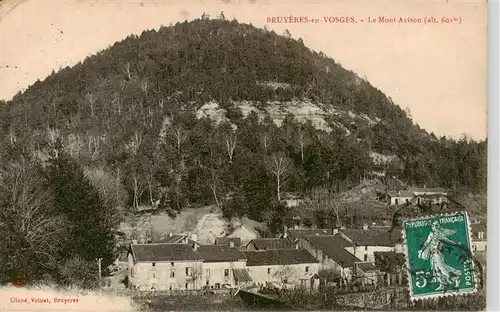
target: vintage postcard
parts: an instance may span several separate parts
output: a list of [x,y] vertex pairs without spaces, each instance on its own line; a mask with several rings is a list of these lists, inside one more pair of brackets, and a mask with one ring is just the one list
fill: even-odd
[[0,311],[134,311],[405,310],[486,310],[487,267],[487,1],[281,1],[261,0],[179,1],[162,0],[106,1],[91,0],[69,1],[0,1]]

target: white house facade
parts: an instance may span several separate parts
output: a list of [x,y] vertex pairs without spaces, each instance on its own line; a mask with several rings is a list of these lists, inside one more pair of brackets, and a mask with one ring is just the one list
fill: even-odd
[[265,285],[269,283],[277,284],[288,288],[303,287],[307,289],[316,289],[319,285],[319,280],[317,274],[319,269],[318,262],[312,255],[305,250],[301,249],[279,249],[275,250],[242,251],[247,259],[246,268],[254,283]]
[[319,270],[325,270],[334,272],[338,277],[348,281],[352,279],[354,272],[354,267],[355,263],[361,261],[361,260],[345,250],[345,247],[349,246],[349,243],[341,237],[334,235],[308,235],[302,237],[299,241],[300,247],[308,251],[319,263]]
[[128,283],[130,288],[137,289],[142,291],[153,290],[181,290],[198,289],[200,284],[202,269],[202,259],[193,249],[189,244],[132,244],[127,255],[128,261]]
[[197,251],[198,255],[203,259],[202,286],[203,288],[219,289],[225,287],[235,287],[243,285],[252,281],[248,274],[245,275],[246,261],[246,257],[237,249],[233,247],[218,245],[214,245],[212,246],[200,246]]

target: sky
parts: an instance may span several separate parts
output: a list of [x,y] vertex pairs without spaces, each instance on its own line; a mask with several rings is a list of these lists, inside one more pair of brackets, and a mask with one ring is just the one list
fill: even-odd
[[[404,109],[408,108],[414,121],[428,131],[440,136],[459,138],[463,133],[476,140],[487,138],[487,5],[485,0],[460,1],[456,0],[415,1],[361,0],[312,1],[296,0],[278,1],[251,0],[191,1],[144,1],[29,0],[25,1],[5,0],[0,3],[0,99],[9,100],[18,92],[24,90],[38,80],[42,80],[54,70],[70,66],[132,34],[140,35],[142,31],[200,17],[204,12],[214,17],[222,11],[227,19],[235,18],[239,21],[274,30],[281,35],[287,28],[295,39],[302,38],[306,46],[331,57],[345,68],[353,71],[389,96]],[[268,17],[305,16],[323,21],[325,17],[353,17],[358,23],[268,23]],[[434,17],[440,22],[431,24],[419,23],[368,23],[368,18],[376,20],[380,17],[395,18],[417,17]],[[448,18],[452,23],[441,23],[443,17]]]

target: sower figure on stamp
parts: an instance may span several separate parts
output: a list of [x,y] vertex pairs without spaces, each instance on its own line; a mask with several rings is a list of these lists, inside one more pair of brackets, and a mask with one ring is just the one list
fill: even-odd
[[446,264],[444,260],[444,256],[442,252],[442,242],[454,245],[461,245],[447,238],[456,233],[456,230],[446,229],[441,227],[438,221],[434,221],[432,224],[432,230],[427,239],[424,245],[418,253],[418,258],[425,260],[430,260],[430,265],[434,279],[440,283],[439,287],[435,290],[443,290],[445,286],[455,283],[455,287],[458,287],[459,283],[460,271]]

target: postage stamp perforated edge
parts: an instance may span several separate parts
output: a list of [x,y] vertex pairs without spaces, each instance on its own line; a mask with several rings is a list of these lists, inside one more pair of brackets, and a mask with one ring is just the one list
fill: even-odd
[[462,291],[457,291],[439,292],[422,295],[415,296],[413,292],[412,282],[412,275],[410,267],[409,258],[409,253],[406,234],[405,227],[405,223],[410,221],[421,220],[432,218],[445,217],[454,216],[458,214],[464,214],[467,226],[468,249],[473,259],[474,257],[474,252],[471,245],[472,239],[471,230],[472,230],[470,222],[468,213],[465,211],[459,211],[457,212],[441,214],[429,215],[417,218],[410,219],[406,219],[402,220],[402,229],[401,229],[403,241],[403,247],[407,272],[408,289],[409,291],[411,301],[415,301],[419,300],[437,298],[453,296],[463,296],[472,294],[477,292],[478,282],[480,278],[476,269],[474,261],[473,262],[474,274],[472,274],[474,281],[474,287],[472,290]]

